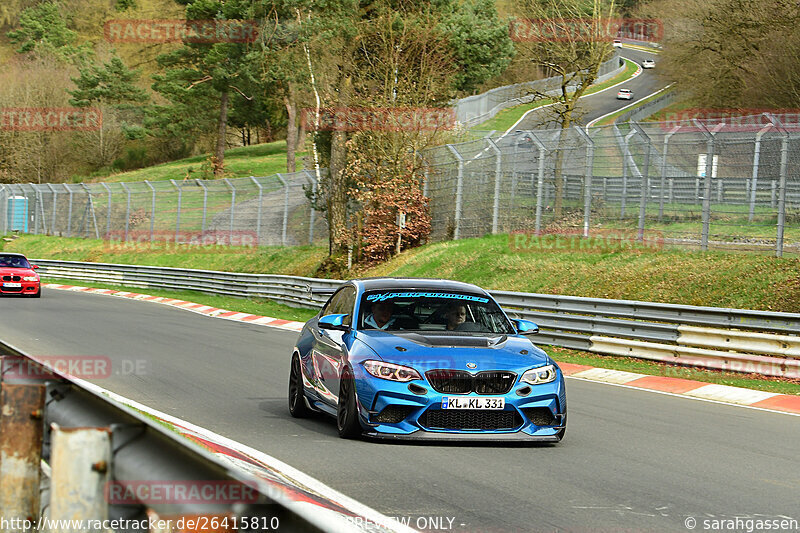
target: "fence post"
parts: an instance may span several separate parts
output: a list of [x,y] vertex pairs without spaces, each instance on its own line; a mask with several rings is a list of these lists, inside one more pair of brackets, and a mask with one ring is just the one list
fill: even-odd
[[529,136],[537,146],[539,151],[536,200],[535,229],[536,236],[540,234],[541,230],[542,199],[544,187],[544,178],[545,156],[546,150],[544,145],[532,131],[528,133]]
[[289,205],[289,187],[287,182],[280,173],[275,174],[281,182],[285,190],[284,199],[284,207],[282,229],[282,236],[281,240],[282,246],[286,246],[287,238],[288,215]]
[[52,424],[51,436],[52,450],[50,463],[52,468],[49,515],[50,520],[103,520],[107,518],[108,505],[104,494],[111,469],[111,431],[107,428],[61,428],[56,424]]
[[203,181],[199,179],[195,179],[196,184],[203,189],[203,207],[202,212],[201,233],[205,233],[206,227],[207,207],[208,191]]
[[[93,200],[92,194],[90,189],[84,181],[81,184],[87,196],[87,207],[86,211],[90,211],[93,224],[94,224],[96,238],[99,239],[99,231],[97,225],[96,217]],[[88,236],[89,230],[89,224],[88,215],[85,214],[85,226],[84,235]]]
[[7,210],[8,202],[8,193],[6,189],[5,185],[0,185],[0,191],[2,191],[3,199],[2,207],[3,219],[3,235],[6,235],[8,231],[8,214]]
[[68,218],[67,229],[67,237],[71,237],[71,224],[73,205],[73,193],[66,183],[63,183],[64,187],[67,189],[69,196]]
[[649,169],[652,147],[652,143],[650,138],[640,126],[635,122],[631,121],[630,125],[643,139],[647,143],[647,148],[645,152],[643,167],[639,215],[637,240],[642,243],[644,239],[644,235],[646,212],[646,207],[648,192]]
[[[4,381],[0,388],[0,516],[5,519],[31,520],[35,522],[39,514],[40,476],[43,429],[43,412],[45,401],[45,386],[40,384],[12,384]],[[5,368],[4,362],[17,359],[15,356],[0,357],[0,365]]]
[[589,238],[589,231],[591,212],[591,201],[592,189],[593,167],[594,143],[590,135],[578,126],[573,126],[574,130],[583,138],[586,143],[586,148],[587,152],[586,159],[586,166],[584,182],[584,219],[583,238]]
[[[309,245],[313,244],[314,229],[315,219],[315,210],[313,205],[310,206],[309,225]],[[316,203],[317,181],[312,173],[308,170],[304,170],[304,172],[310,181],[312,185],[312,197]],[[427,178],[426,180],[426,186],[427,184]]]
[[178,192],[178,197],[176,218],[175,241],[175,245],[179,244],[180,225],[180,221],[182,198],[182,187],[178,186],[174,179],[170,179],[171,184],[175,187]]
[[256,231],[257,237],[256,241],[258,246],[260,243],[261,226],[263,197],[263,188],[255,177],[251,176],[250,178],[254,184],[258,187],[259,191],[258,196],[258,206],[256,226]]
[[454,240],[458,240],[460,236],[460,227],[462,211],[463,191],[463,175],[464,161],[462,156],[452,144],[446,145],[457,159],[458,165],[457,175],[456,196],[454,228]]
[[750,186],[749,210],[748,221],[752,222],[754,218],[754,211],[756,196],[756,189],[760,160],[760,156],[761,138],[770,128],[774,127],[772,123],[769,123],[756,134],[752,173],[752,178]]
[[[703,124],[696,119],[692,119],[694,123],[706,137],[706,164],[702,202],[702,222],[701,245],[701,250],[706,251],[708,247],[710,220],[710,198],[712,191],[713,158],[714,154],[714,134],[707,129]],[[725,123],[720,123],[714,128],[715,132]]]
[[229,233],[229,243],[232,238],[233,234],[234,219],[235,209],[236,189],[234,185],[230,182],[231,181],[227,178],[222,179],[231,190],[231,205],[230,210]]
[[780,132],[782,136],[780,166],[778,192],[778,200],[776,252],[776,257],[782,257],[785,225],[786,192],[788,161],[789,139],[789,133],[784,127],[778,118],[769,113],[765,113],[765,115]]
[[156,204],[156,192],[154,187],[150,184],[148,180],[144,180],[144,183],[151,189],[152,195],[151,209],[150,240],[152,244],[154,237],[154,223],[156,214],[155,210]]
[[33,211],[34,223],[34,233],[36,236],[39,232],[39,217],[37,209],[41,209],[40,196],[39,191],[34,184],[31,183],[31,187],[33,188],[34,192],[34,207]]
[[121,185],[127,194],[126,210],[125,221],[125,227],[124,242],[128,242],[129,229],[130,215],[131,195],[131,191],[124,182],[120,182]]
[[53,208],[51,228],[53,235],[56,235],[57,231],[56,227],[57,213],[57,202],[58,192],[52,184],[48,183],[47,186],[51,191],[53,195]]
[[108,185],[104,182],[101,182],[102,186],[106,189],[107,193],[108,200],[107,205],[107,216],[106,235],[106,239],[108,239],[110,235],[111,223],[112,198],[112,192]]
[[498,230],[500,193],[501,186],[502,152],[493,139],[487,137],[486,140],[494,151],[496,160],[495,165],[494,196],[493,203],[492,234],[497,234]]
[[663,144],[662,159],[661,178],[659,192],[659,210],[658,219],[660,223],[663,219],[664,207],[664,192],[667,169],[668,145],[669,140],[674,134],[680,130],[682,126],[678,125],[665,135]]
[[628,181],[628,168],[629,144],[630,140],[635,133],[635,130],[631,130],[624,138],[623,144],[624,154],[623,152],[622,183],[622,193],[621,204],[620,219],[624,219],[626,206]]

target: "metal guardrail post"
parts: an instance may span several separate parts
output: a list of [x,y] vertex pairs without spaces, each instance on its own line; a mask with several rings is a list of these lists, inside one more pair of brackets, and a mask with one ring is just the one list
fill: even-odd
[[463,181],[464,159],[458,151],[452,144],[446,145],[456,158],[458,163],[456,193],[454,229],[454,240],[458,240],[460,236],[460,229],[462,212],[463,190]]
[[765,115],[782,135],[780,166],[778,192],[778,201],[776,251],[776,257],[782,257],[785,225],[786,197],[786,192],[788,161],[789,139],[789,133],[784,127],[779,119],[770,113],[765,113]]
[[154,239],[154,225],[156,214],[156,193],[155,189],[148,180],[144,180],[144,183],[150,188],[152,196],[151,205],[150,238],[150,242],[152,243]]
[[[0,516],[6,519],[35,520],[39,513],[40,471],[43,431],[43,411],[45,403],[45,386],[40,384],[13,384],[3,381],[0,392]],[[8,370],[9,365],[25,365],[14,356],[0,357],[0,364]]]
[[128,242],[130,219],[131,195],[131,192],[127,185],[123,182],[121,182],[121,185],[127,194],[126,208],[125,223],[124,242]]
[[106,235],[106,239],[110,238],[111,226],[112,197],[112,192],[109,186],[104,182],[100,182],[102,186],[106,189],[107,193],[107,214]]
[[206,229],[207,208],[208,192],[207,188],[203,182],[203,181],[199,179],[195,179],[196,184],[203,189],[203,206],[202,213],[201,232],[204,233]]
[[638,227],[637,240],[643,243],[645,224],[647,198],[648,194],[649,166],[651,156],[652,144],[650,137],[646,133],[636,122],[630,122],[631,127],[642,137],[647,144],[647,148],[645,152],[643,167],[641,192]]
[[182,198],[182,187],[177,185],[174,179],[170,179],[171,184],[174,186],[178,193],[178,197],[176,218],[175,241],[176,246],[179,242],[180,228],[180,221]]
[[[313,244],[314,228],[316,211],[312,204],[310,208],[309,223],[309,245]],[[303,171],[311,183],[312,189],[312,197],[316,201],[317,188],[318,186],[317,181],[313,174],[307,170]]]
[[502,152],[493,139],[486,135],[485,139],[495,153],[495,167],[493,205],[492,228],[492,234],[497,234],[498,230],[499,214],[499,208],[501,183],[502,156]]
[[223,180],[230,189],[231,191],[231,205],[230,209],[229,232],[229,241],[231,240],[233,235],[234,219],[235,211],[236,193],[236,189],[234,185],[230,181],[228,178],[224,178]]
[[69,197],[68,217],[67,226],[67,237],[71,237],[71,226],[73,206],[73,192],[65,182],[64,187],[68,191]]
[[664,191],[666,178],[667,168],[668,147],[669,139],[683,127],[679,125],[671,129],[664,137],[662,155],[661,176],[659,192],[659,211],[658,218],[659,222],[663,222],[664,206]]
[[108,482],[111,460],[111,431],[107,428],[62,428],[52,423],[51,435],[52,449],[50,460],[51,476],[49,518],[53,520],[78,520],[82,521],[107,519],[107,504],[104,490]]
[[288,215],[289,205],[289,186],[287,181],[283,177],[280,172],[276,174],[283,186],[285,191],[284,198],[284,207],[282,229],[282,236],[281,240],[282,246],[286,246],[287,238]]
[[774,127],[773,123],[769,123],[756,134],[752,172],[752,177],[750,186],[748,222],[752,222],[754,218],[754,212],[756,196],[756,191],[758,176],[760,161],[761,138],[768,130]]
[[258,206],[256,226],[257,241],[257,245],[260,245],[261,225],[262,214],[263,204],[263,188],[262,186],[255,177],[251,176],[250,178],[255,185],[257,186],[259,191],[258,196]]
[[47,186],[51,191],[53,195],[52,221],[51,226],[52,234],[55,235],[57,234],[57,223],[56,225],[57,217],[57,204],[58,192],[52,184],[48,183]]
[[573,126],[573,128],[583,139],[586,143],[586,166],[584,182],[584,212],[583,237],[588,239],[589,235],[590,220],[591,214],[592,192],[593,165],[594,147],[594,142],[589,134],[587,134],[580,126]]
[[706,166],[702,204],[702,221],[701,250],[707,251],[708,246],[710,223],[710,202],[712,190],[712,179],[714,150],[715,146],[714,137],[715,133],[725,124],[721,123],[716,126],[713,133],[706,128],[703,124],[696,119],[693,119],[694,124],[698,127],[707,139],[706,160]]

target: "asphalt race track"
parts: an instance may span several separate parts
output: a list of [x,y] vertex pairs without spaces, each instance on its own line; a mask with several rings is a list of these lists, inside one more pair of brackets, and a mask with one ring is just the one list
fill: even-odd
[[[658,75],[659,63],[659,55],[621,47],[618,52],[621,56],[634,61],[640,65],[644,59],[654,59],[656,63],[655,69],[643,69],[639,76],[611,89],[581,98],[580,102],[576,110],[579,118],[575,122],[579,125],[585,125],[593,120],[640,100],[654,92],[666,86],[668,82],[660,79]],[[541,128],[548,122],[554,120],[554,115],[545,108],[530,113],[516,126],[514,130],[528,130]],[[630,88],[634,94],[634,100],[616,100],[616,93],[621,88]]]
[[[298,334],[277,329],[216,319],[156,304],[95,295],[46,290],[41,299],[0,298],[0,338],[32,354],[108,356],[113,363],[111,377],[91,380],[103,387],[266,452],[387,515],[410,518],[412,527],[419,517],[450,517],[455,531],[688,531],[684,524],[690,516],[698,521],[697,530],[702,530],[702,519],[747,519],[800,518],[799,417],[568,379],[569,425],[565,441],[558,445],[415,445],[339,440],[332,420],[295,420],[289,416],[286,399],[290,351]],[[139,361],[140,374],[126,375],[135,361]]]

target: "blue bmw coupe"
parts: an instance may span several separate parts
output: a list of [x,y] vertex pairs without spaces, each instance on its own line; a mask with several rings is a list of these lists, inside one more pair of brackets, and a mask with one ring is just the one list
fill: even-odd
[[566,395],[563,375],[556,363],[527,337],[538,332],[538,327],[528,320],[511,320],[488,293],[475,285],[446,280],[406,278],[373,278],[347,281],[333,293],[318,315],[305,324],[292,354],[289,384],[289,406],[291,415],[300,418],[319,411],[336,417],[339,435],[347,439],[362,436],[393,439],[447,440],[452,439],[561,441],[566,429]]

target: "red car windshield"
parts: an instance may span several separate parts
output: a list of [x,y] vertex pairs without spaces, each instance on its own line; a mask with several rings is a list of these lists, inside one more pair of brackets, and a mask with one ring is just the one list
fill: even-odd
[[0,268],[17,268],[30,269],[30,264],[24,257],[16,255],[6,255],[0,254]]

